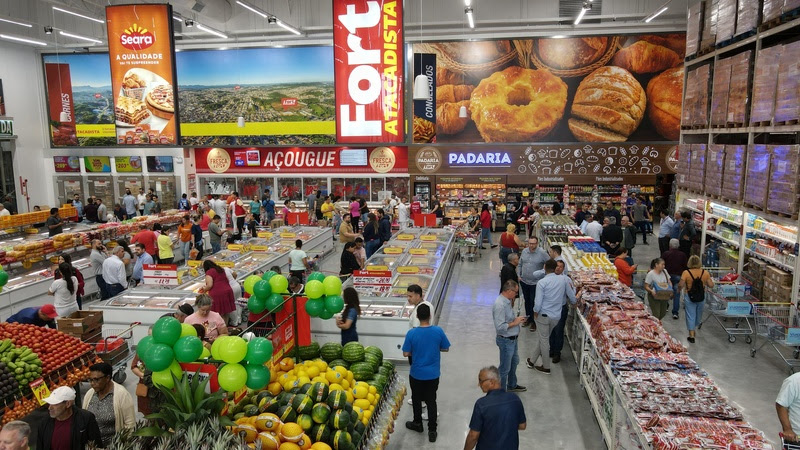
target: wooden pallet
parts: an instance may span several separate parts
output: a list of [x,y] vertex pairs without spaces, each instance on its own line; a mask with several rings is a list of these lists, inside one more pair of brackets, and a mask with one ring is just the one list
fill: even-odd
[[726,128],[742,128],[746,125],[742,122],[727,122],[726,124]]
[[800,121],[800,120],[796,119],[790,119],[792,120],[782,121],[773,121],[773,126],[784,126],[797,125]]
[[786,214],[786,213],[767,210],[767,212],[776,216],[781,217],[795,221],[799,220],[798,219],[798,213],[796,212],[793,214]]
[[772,19],[759,25],[759,31],[766,31],[776,27],[782,24],[783,23],[782,18],[783,17],[779,17]]
[[706,195],[712,199],[715,200],[723,201],[724,200],[720,195],[710,194],[707,193]]
[[759,206],[748,203],[743,203],[745,207],[759,211],[766,212],[763,206]]
[[712,52],[713,51],[717,50],[716,49],[714,45],[711,45],[711,46],[700,49],[697,54],[697,57],[700,57]]
[[752,122],[751,121],[750,126],[755,127],[767,127],[772,125],[772,122],[770,121],[761,121],[759,122]]

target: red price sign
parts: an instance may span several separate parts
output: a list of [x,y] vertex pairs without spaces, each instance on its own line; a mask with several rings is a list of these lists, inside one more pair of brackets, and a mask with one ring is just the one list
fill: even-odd
[[143,284],[147,285],[178,286],[177,265],[163,264],[145,264],[143,267],[143,277],[142,275]]

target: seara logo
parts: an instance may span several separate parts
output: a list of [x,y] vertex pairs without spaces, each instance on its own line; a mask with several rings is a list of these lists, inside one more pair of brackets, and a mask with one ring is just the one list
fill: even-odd
[[155,42],[155,38],[152,33],[145,28],[143,28],[134,23],[131,27],[127,28],[120,37],[121,46],[131,50],[142,50],[152,46]]

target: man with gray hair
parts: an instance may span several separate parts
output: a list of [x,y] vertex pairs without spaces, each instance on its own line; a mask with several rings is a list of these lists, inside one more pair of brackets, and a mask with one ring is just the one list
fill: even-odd
[[496,344],[499,348],[500,356],[500,367],[501,387],[511,392],[523,392],[527,390],[525,387],[517,384],[516,368],[519,363],[518,348],[518,339],[520,331],[520,325],[526,320],[525,316],[516,316],[511,303],[519,294],[519,286],[516,281],[508,280],[503,284],[501,293],[496,299],[492,307],[493,318],[496,334]]
[[608,254],[615,254],[623,240],[623,230],[617,223],[615,217],[607,216],[605,217],[609,222],[609,224],[603,228],[601,235],[600,244],[604,247]]
[[518,276],[516,270],[519,263],[519,254],[515,253],[509,254],[507,260],[509,261],[502,268],[500,273],[501,289],[505,282],[509,280],[513,280],[519,283]]
[[523,405],[518,396],[506,392],[502,389],[499,370],[493,365],[480,370],[478,377],[479,386],[486,395],[476,401],[469,425],[469,430],[464,446],[464,450],[498,449],[511,450],[519,448],[518,430],[526,430],[526,418]]
[[17,420],[14,420],[3,426],[2,430],[0,430],[0,450],[27,450],[29,447],[29,441],[31,430],[30,426],[25,422]]
[[687,269],[688,258],[684,252],[680,250],[680,243],[679,239],[673,238],[669,240],[669,249],[662,254],[662,258],[665,262],[665,269],[670,276],[670,280],[673,285],[673,299],[672,316],[675,321],[679,318],[680,304],[680,296],[678,291],[678,287],[683,271]]
[[121,246],[115,246],[112,251],[112,256],[108,258],[103,262],[102,271],[102,276],[105,283],[108,296],[113,297],[125,290],[128,284],[126,274],[125,263],[122,261],[124,250]]
[[665,253],[669,248],[669,244],[671,232],[673,228],[674,222],[665,208],[660,211],[660,223],[658,239],[659,246],[659,250],[661,254]]

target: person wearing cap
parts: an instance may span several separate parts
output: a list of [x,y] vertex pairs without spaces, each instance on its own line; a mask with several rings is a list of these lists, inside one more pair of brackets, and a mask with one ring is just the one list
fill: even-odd
[[33,307],[25,308],[21,310],[7,319],[6,322],[11,323],[15,323],[30,324],[43,327],[47,326],[56,329],[54,319],[59,316],[53,304],[46,304],[41,307]]
[[161,317],[173,317],[177,319],[180,323],[184,323],[185,319],[190,315],[194,314],[194,309],[191,304],[186,303],[182,303],[175,312],[165,314]]
[[75,406],[76,392],[71,388],[64,385],[55,389],[44,400],[48,405],[49,419],[43,421],[39,424],[36,435],[36,444],[34,448],[38,450],[54,450],[67,449],[76,450],[85,449],[89,443],[102,449],[103,443],[99,427],[94,415],[90,412]]
[[0,431],[0,450],[28,450],[31,431],[31,427],[28,423],[18,420],[14,420],[4,425]]
[[85,395],[83,401],[83,409],[93,413],[98,424],[104,445],[107,447],[116,432],[126,428],[133,428],[136,422],[134,405],[130,393],[121,385],[112,380],[113,367],[109,364],[104,362],[95,364],[89,367],[89,376],[88,380],[91,386]]

